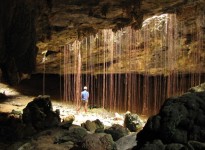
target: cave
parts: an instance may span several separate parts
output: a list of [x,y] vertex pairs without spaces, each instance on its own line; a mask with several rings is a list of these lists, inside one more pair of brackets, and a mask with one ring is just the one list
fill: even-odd
[[[201,0],[179,0],[167,1],[159,0],[155,1],[145,0],[120,0],[116,1],[98,0],[44,0],[40,1],[24,0],[8,0],[1,2],[0,17],[1,22],[0,27],[0,118],[1,125],[0,136],[0,149],[11,149],[29,150],[38,149],[84,149],[92,150],[96,149],[123,150],[129,149],[144,150],[201,150],[205,149],[205,84],[205,2]],[[81,92],[85,86],[89,93],[88,112],[82,110],[77,111],[81,104]],[[103,125],[101,118],[102,113],[107,122]],[[80,121],[75,124],[78,116]],[[92,115],[96,120],[90,120]],[[110,123],[108,129],[105,124]],[[127,120],[131,123],[126,125]]]

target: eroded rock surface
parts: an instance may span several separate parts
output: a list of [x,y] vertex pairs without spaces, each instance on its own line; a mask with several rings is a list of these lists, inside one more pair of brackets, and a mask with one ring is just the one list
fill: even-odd
[[200,92],[186,93],[183,95],[178,97],[174,97],[167,99],[161,108],[159,114],[149,118],[147,123],[143,129],[137,136],[137,146],[133,149],[140,150],[149,150],[153,146],[156,150],[173,149],[192,149],[197,150],[205,148],[204,142],[205,144],[205,92]]

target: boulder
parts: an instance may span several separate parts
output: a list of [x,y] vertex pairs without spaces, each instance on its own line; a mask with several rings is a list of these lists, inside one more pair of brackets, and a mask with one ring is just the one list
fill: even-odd
[[110,134],[111,134],[112,137],[114,141],[116,141],[122,137],[128,135],[129,132],[128,129],[118,124],[113,124],[115,125],[111,125],[113,126],[109,128],[104,130],[105,133]]
[[39,96],[36,98],[34,98],[34,100],[27,104],[26,108],[23,109],[23,113],[22,118],[24,123],[27,124],[31,124],[33,125],[35,129],[40,130],[38,129],[43,129],[52,127],[56,126],[60,123],[60,119],[59,114],[53,111],[52,104],[50,100],[50,96]]
[[121,138],[115,142],[118,150],[128,150],[135,146],[136,146],[137,142],[136,144],[136,136],[137,132],[134,132],[130,134]]
[[88,120],[84,123],[81,124],[81,126],[85,128],[87,130],[93,133],[97,130],[100,131],[102,131],[104,128],[104,126],[102,122],[98,119],[97,119],[93,121]]
[[112,138],[111,135],[103,133],[96,133],[92,134],[87,134],[84,138],[82,145],[82,149],[91,150],[116,150],[116,147],[115,143]]
[[81,124],[81,126],[85,128],[87,130],[91,132],[94,132],[96,130],[96,126],[95,122],[89,121],[91,120],[87,120],[86,122]]
[[[189,149],[190,146],[194,150],[203,149],[203,144],[205,141],[205,108],[205,92],[193,92],[191,93],[189,92],[182,95],[183,96],[169,98],[165,101],[158,114],[149,118],[144,128],[137,135],[137,146],[133,149],[140,150],[144,149],[145,145],[150,144],[148,145],[154,147],[157,145],[153,141],[157,140],[161,140],[166,150],[179,149]],[[189,142],[193,140],[195,142]]]
[[79,126],[71,126],[69,129],[69,131],[65,133],[65,134],[58,138],[56,138],[55,143],[58,143],[59,144],[71,141],[71,142],[76,143],[82,142],[84,137],[88,134],[86,130],[83,128]]
[[63,122],[70,123],[72,124],[75,119],[75,116],[73,115],[69,115],[63,119]]
[[67,115],[69,116],[65,117],[60,125],[60,127],[64,128],[65,129],[71,128],[70,127],[75,119],[75,116],[73,115]]
[[139,117],[137,114],[132,114],[129,112],[128,111],[125,115],[124,123],[124,127],[128,128],[129,130],[129,131],[133,132],[137,132],[138,130],[142,128],[142,126],[143,126]]

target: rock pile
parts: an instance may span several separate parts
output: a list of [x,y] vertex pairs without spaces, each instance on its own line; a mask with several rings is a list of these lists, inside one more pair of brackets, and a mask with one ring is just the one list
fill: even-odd
[[[55,150],[66,149],[73,149],[96,150],[94,149],[103,150],[115,150],[119,149],[122,150],[133,147],[137,143],[134,143],[135,139],[134,135],[127,137],[125,137],[131,133],[128,128],[122,125],[123,123],[124,115],[121,116],[122,120],[120,119],[121,125],[116,123],[120,120],[108,116],[108,114],[104,114],[107,120],[111,121],[111,126],[106,126],[105,121],[103,117],[95,120],[91,117],[84,122],[78,125],[72,124],[76,120],[77,114],[76,116],[69,110],[71,109],[66,109],[67,114],[62,115],[63,111],[59,109],[54,107],[55,111],[53,111],[53,107],[49,96],[43,95],[45,96],[39,96],[35,98],[23,109],[23,115],[21,111],[12,110],[12,112],[8,114],[0,114],[0,149],[4,148],[11,149],[27,150],[40,149],[51,149]],[[132,118],[129,123],[134,123],[140,118],[132,117],[136,115],[131,113],[128,115]],[[7,141],[11,142],[6,144],[6,146],[1,147],[1,142],[5,143]],[[84,118],[92,114],[87,113],[85,114],[81,114]],[[122,138],[124,138],[125,144],[122,144],[122,140],[120,142],[116,142]],[[95,113],[91,115],[97,116]]]

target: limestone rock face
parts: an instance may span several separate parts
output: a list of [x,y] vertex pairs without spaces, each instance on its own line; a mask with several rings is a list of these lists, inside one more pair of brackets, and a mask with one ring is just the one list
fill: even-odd
[[[5,1],[2,1],[0,7],[0,20],[2,23],[0,26],[0,68],[5,79],[10,83],[17,83],[22,73],[27,73],[42,72],[43,60],[43,51],[48,50],[56,52],[51,61],[46,64],[48,73],[59,73],[59,62],[61,58],[59,51],[65,44],[72,43],[77,39],[81,39],[86,36],[94,34],[101,29],[111,29],[115,31],[127,26],[131,26],[135,29],[141,28],[143,20],[156,14],[169,13],[176,13],[178,19],[185,22],[187,28],[184,30],[189,31],[190,27],[195,23],[194,21],[199,14],[199,10],[203,11],[204,1],[200,0],[190,1],[179,0],[169,1],[163,1],[159,0],[155,1],[147,0],[120,0],[116,1],[100,0],[91,0],[87,1],[83,0],[72,0],[68,1],[60,0],[44,0],[40,1],[26,0],[9,0]],[[190,44],[190,39],[185,42]],[[203,23],[200,27],[204,28]],[[35,69],[37,63],[37,71]]]

